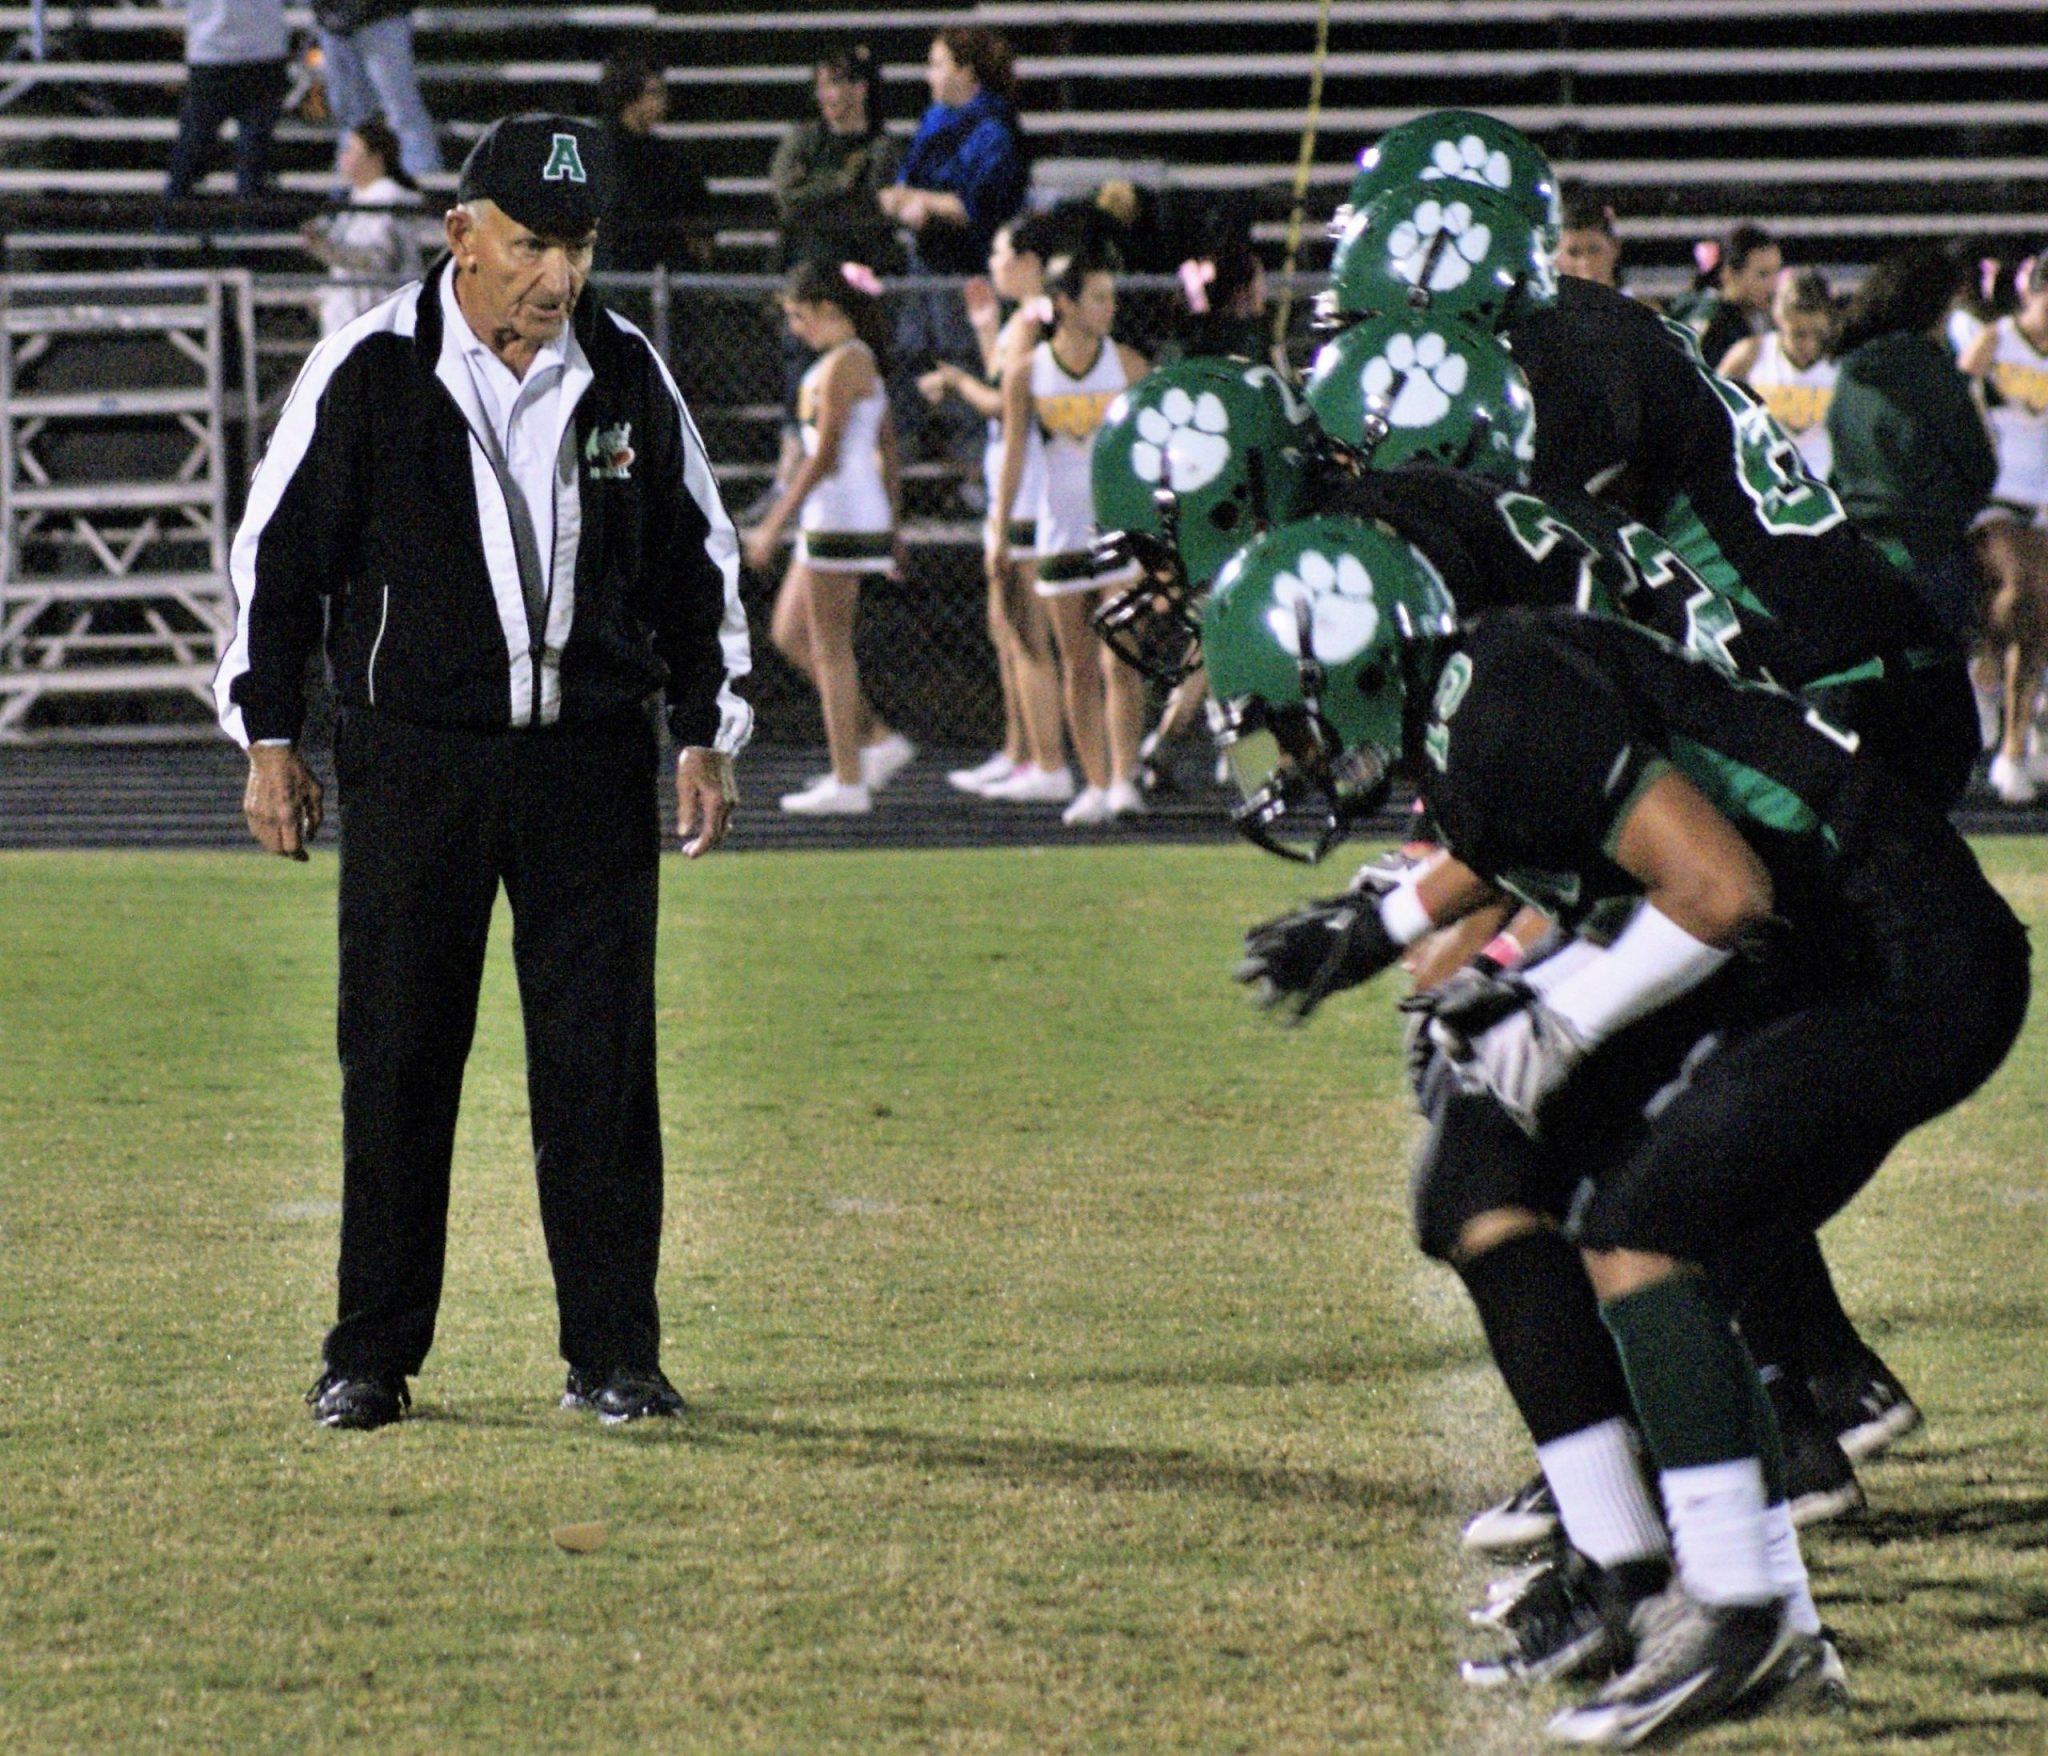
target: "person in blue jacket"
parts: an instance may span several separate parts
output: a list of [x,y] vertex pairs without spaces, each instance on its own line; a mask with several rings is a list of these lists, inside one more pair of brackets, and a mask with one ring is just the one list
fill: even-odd
[[[982,273],[996,230],[1023,208],[1029,176],[1028,158],[1014,100],[1014,57],[1007,40],[990,29],[951,26],[935,34],[928,54],[927,75],[933,100],[909,146],[897,181],[877,194],[882,211],[910,234],[909,269],[913,276],[962,276]],[[945,360],[972,370],[979,360],[978,345],[959,291],[949,288],[909,293],[898,308],[894,341],[892,398],[899,422],[928,421],[917,448],[972,457],[979,444],[978,428],[970,413],[954,402],[931,411],[910,391],[917,376]]]

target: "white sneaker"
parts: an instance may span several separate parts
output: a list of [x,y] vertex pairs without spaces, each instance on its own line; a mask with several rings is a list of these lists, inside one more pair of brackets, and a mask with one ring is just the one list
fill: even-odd
[[1149,808],[1141,792],[1132,780],[1113,782],[1105,794],[1109,817],[1114,818],[1146,814]]
[[1007,778],[982,788],[982,797],[998,802],[1064,804],[1075,798],[1075,784],[1071,771],[1064,765],[1056,769],[1043,769],[1031,764],[1018,765]]
[[881,790],[915,758],[917,748],[901,733],[891,732],[886,737],[861,749],[859,757],[862,784],[871,791]]
[[1112,819],[1107,790],[1090,785],[1083,788],[1062,813],[1060,822],[1068,826],[1099,826],[1109,823]]
[[2022,763],[2016,762],[2001,752],[1992,760],[1989,770],[1989,783],[2001,801],[2010,805],[2029,805],[2037,800],[2037,789]]
[[990,786],[1007,780],[1020,771],[1020,766],[1016,764],[1002,751],[997,751],[983,762],[972,767],[948,771],[946,778],[949,785],[958,790],[972,794],[983,794]]
[[799,791],[781,796],[780,807],[785,812],[802,815],[866,814],[872,809],[871,790],[865,783],[846,784],[829,775]]

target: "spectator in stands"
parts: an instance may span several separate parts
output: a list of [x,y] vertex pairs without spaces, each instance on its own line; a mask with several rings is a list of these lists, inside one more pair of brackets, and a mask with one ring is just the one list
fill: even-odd
[[1619,290],[1619,264],[1622,253],[1614,210],[1602,195],[1584,185],[1571,185],[1563,192],[1561,229],[1553,260],[1556,271]]
[[914,747],[879,717],[861,689],[855,657],[854,632],[862,576],[898,571],[900,479],[883,378],[888,332],[877,279],[866,265],[806,261],[791,271],[781,303],[787,321],[816,356],[801,389],[804,461],[760,524],[745,534],[741,550],[750,567],[763,572],[771,564],[785,524],[796,516],[800,532],[773,611],[771,634],[777,648],[817,687],[831,760],[831,770],[780,801],[783,811],[800,815],[864,814],[872,809],[872,796],[914,758]]
[[1722,243],[1709,246],[1715,287],[1670,312],[1694,331],[1703,359],[1712,367],[1737,343],[1767,326],[1773,288],[1784,265],[1781,249],[1764,229],[1747,222],[1736,226]]
[[597,271],[645,273],[663,268],[680,271],[702,270],[711,264],[714,246],[708,185],[687,143],[655,134],[669,110],[664,71],[640,51],[615,56],[605,66],[598,86],[598,112],[614,169],[609,202],[600,225],[595,261]]
[[412,10],[409,0],[315,0],[314,12],[323,58],[323,73],[329,110],[344,134],[375,114],[386,116],[400,141],[400,165],[414,181],[442,171],[443,163],[434,124],[421,95],[414,61]]
[[418,276],[422,264],[415,215],[421,204],[420,193],[399,165],[400,148],[394,130],[380,117],[374,117],[345,132],[339,166],[350,187],[349,208],[329,218],[308,221],[300,234],[308,252],[327,265],[338,280],[378,275],[385,285],[340,285],[319,295],[321,336],[330,336],[382,301],[400,283]]
[[1782,273],[1772,301],[1772,330],[1736,343],[1715,366],[1721,376],[1750,385],[1797,447],[1808,470],[1825,482],[1833,465],[1825,422],[1839,372],[1830,352],[1839,315],[1825,279],[1816,270],[1787,270]]
[[223,123],[233,118],[237,126],[235,161],[237,197],[248,201],[267,191],[270,147],[287,88],[288,38],[281,0],[186,0],[186,84],[166,182],[166,201],[179,201],[190,195],[209,167]]
[[[910,272],[925,275],[972,275],[982,271],[997,227],[1021,210],[1028,185],[1028,161],[1015,104],[1012,50],[1001,34],[982,28],[948,27],[932,39],[926,69],[932,100],[907,151],[898,180],[878,194],[880,210],[911,234]],[[897,419],[909,422],[925,409],[914,393],[914,378],[943,359],[971,369],[978,356],[976,341],[957,291],[912,292],[900,303],[896,325]],[[923,423],[918,436],[922,448],[971,458],[977,437],[971,415],[950,401],[934,411],[942,421]]]
[[1838,346],[1841,367],[1827,422],[1833,453],[1833,484],[1854,522],[1912,577],[1934,619],[1963,647],[1969,640],[1980,592],[1969,527],[1984,507],[1997,477],[1997,459],[1986,424],[1945,341],[1946,320],[1966,277],[1962,265],[1936,245],[1922,242],[1876,264],[1850,304]]
[[793,126],[777,146],[769,172],[780,228],[781,266],[786,270],[806,260],[863,262],[881,273],[899,272],[904,261],[894,222],[882,210],[881,195],[895,186],[903,157],[901,147],[887,137],[877,93],[877,75],[872,51],[863,43],[836,46],[820,57],[813,72],[817,116]]
[[[829,48],[814,67],[815,117],[792,126],[777,146],[770,168],[770,182],[779,220],[781,265],[786,271],[807,260],[863,263],[884,274],[900,272],[905,260],[894,222],[880,209],[879,194],[895,184],[903,151],[885,132],[874,56],[866,43],[851,43]],[[779,457],[773,483],[749,513],[761,516],[789,481],[802,455],[796,408],[798,387],[814,356],[787,327],[782,338],[784,410]]]

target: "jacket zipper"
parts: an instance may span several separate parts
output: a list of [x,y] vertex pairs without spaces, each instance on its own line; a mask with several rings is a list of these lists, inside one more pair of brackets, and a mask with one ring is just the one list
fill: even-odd
[[389,586],[387,581],[382,588],[382,604],[379,627],[369,656],[366,680],[368,703],[371,707],[375,707],[374,668],[388,622],[389,600]]

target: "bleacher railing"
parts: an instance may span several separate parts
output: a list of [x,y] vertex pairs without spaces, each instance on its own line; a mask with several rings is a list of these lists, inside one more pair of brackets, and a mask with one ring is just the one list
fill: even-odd
[[[225,563],[251,472],[299,369],[317,341],[317,301],[339,284],[390,289],[373,279],[219,269],[106,275],[0,275],[0,308],[18,314],[0,394],[10,404],[0,456],[0,529],[8,533],[0,611],[0,740],[101,740],[213,735],[208,680],[235,622]],[[982,489],[973,458],[907,457],[905,466],[905,573],[865,586],[859,644],[864,679],[882,711],[924,743],[965,746],[991,741],[1000,725],[995,663],[987,641],[979,541]],[[775,275],[646,274],[598,277],[599,294],[643,327],[668,361],[710,449],[729,512],[743,525],[773,484],[789,386]],[[757,671],[750,688],[765,739],[798,744],[822,739],[813,691],[771,651],[766,635],[780,570],[742,580],[756,641]],[[1174,337],[1186,319],[1177,284],[1169,277],[1129,277],[1120,284],[1119,336],[1149,352]],[[1307,357],[1307,305],[1322,276],[1296,280],[1294,358]],[[119,356],[87,348],[98,322],[118,325],[130,338]],[[959,279],[885,282],[890,294],[958,293]],[[77,338],[59,384],[57,343],[32,339],[45,331]],[[62,468],[41,457],[62,424]],[[154,354],[136,337],[158,322]],[[153,432],[137,425],[160,402]]]

